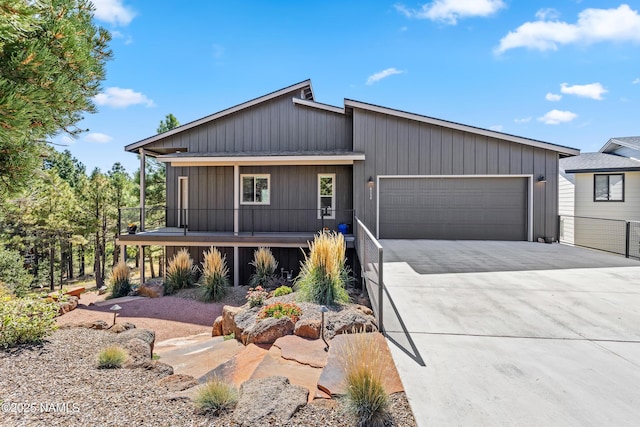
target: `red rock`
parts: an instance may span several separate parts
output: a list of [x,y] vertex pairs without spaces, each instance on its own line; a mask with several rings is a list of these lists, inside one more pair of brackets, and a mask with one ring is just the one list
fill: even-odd
[[321,323],[318,319],[308,318],[306,319],[302,319],[297,322],[294,329],[294,334],[300,337],[314,339],[320,338],[321,327]]
[[222,325],[223,321],[223,317],[222,316],[218,316],[213,323],[212,332],[211,336],[214,337],[223,335],[223,329]]
[[320,368],[326,366],[328,356],[328,352],[324,351],[325,345],[322,340],[311,340],[292,335],[282,337],[275,341],[274,347],[278,347],[281,351],[280,356],[285,359],[290,360],[313,367]]
[[241,330],[239,334],[236,330],[237,328],[234,318],[237,314],[243,310],[239,307],[224,305],[222,313],[222,335],[228,335],[234,331],[237,339],[241,334]]
[[266,344],[271,344],[281,337],[292,334],[294,329],[294,323],[290,318],[285,316],[278,319],[274,318],[268,318],[258,321],[247,333],[247,343]]

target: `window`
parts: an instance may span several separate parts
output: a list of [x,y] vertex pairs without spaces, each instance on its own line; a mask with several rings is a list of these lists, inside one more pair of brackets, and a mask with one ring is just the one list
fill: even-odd
[[266,205],[270,204],[270,175],[241,175],[241,204],[264,204]]
[[322,220],[324,212],[324,218],[329,219],[335,219],[335,174],[318,174],[318,218]]
[[624,174],[608,174],[606,175],[594,175],[594,201],[624,201]]

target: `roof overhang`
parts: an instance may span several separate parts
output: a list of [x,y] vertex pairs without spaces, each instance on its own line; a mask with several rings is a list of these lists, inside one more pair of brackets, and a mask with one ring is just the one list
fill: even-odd
[[203,124],[234,113],[253,106],[292,92],[298,90],[302,90],[307,89],[307,96],[313,99],[313,90],[311,84],[311,80],[309,79],[276,91],[218,112],[195,121],[191,122],[168,131],[139,141],[125,146],[125,151],[133,152],[144,146],[187,130]]
[[330,105],[302,99],[296,98],[292,98],[293,103],[299,105],[319,109],[336,113],[341,114],[345,114],[345,110],[346,109]]
[[610,138],[605,145],[598,151],[601,153],[607,153],[616,149],[622,147],[630,148],[635,150],[640,151],[636,145],[627,143],[623,138]]
[[569,169],[565,170],[565,173],[573,174],[578,173],[609,173],[632,172],[640,172],[640,167],[626,167],[622,168],[600,168],[578,169]]
[[470,133],[508,141],[557,152],[562,155],[569,156],[579,155],[581,150],[550,143],[512,135],[448,121],[412,113],[353,100],[345,99],[345,108],[354,108],[361,109],[408,119]]
[[235,165],[244,166],[277,166],[318,165],[347,165],[352,164],[356,161],[362,161],[366,159],[364,153],[351,153],[347,154],[327,155],[301,155],[279,156],[274,155],[254,156],[178,156],[169,155],[158,156],[157,160],[170,164],[175,167],[186,166],[231,166]]

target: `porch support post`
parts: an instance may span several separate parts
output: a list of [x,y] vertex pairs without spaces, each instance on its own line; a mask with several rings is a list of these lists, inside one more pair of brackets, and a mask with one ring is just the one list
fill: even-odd
[[239,270],[240,266],[239,259],[239,250],[238,246],[234,246],[234,280],[234,286],[239,286]]
[[140,285],[143,285],[145,282],[145,262],[144,251],[144,247],[143,245],[139,245],[139,257],[140,277]]
[[237,235],[239,232],[239,220],[240,198],[239,194],[240,190],[240,182],[239,165],[234,163],[234,224],[234,235]]
[[120,244],[120,261],[122,262],[126,262],[126,245],[122,244]]
[[139,183],[140,193],[140,231],[145,231],[145,202],[146,182],[145,163],[146,165],[145,156],[145,152],[143,148],[139,148],[140,162],[140,173],[139,177],[140,181]]

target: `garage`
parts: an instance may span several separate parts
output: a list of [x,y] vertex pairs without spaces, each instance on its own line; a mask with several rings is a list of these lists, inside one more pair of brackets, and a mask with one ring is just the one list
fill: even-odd
[[463,177],[388,177],[379,177],[379,239],[426,239],[449,240],[500,240],[517,241],[528,240],[529,208],[529,177],[524,176],[484,177],[473,176]]

